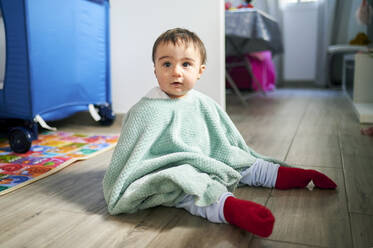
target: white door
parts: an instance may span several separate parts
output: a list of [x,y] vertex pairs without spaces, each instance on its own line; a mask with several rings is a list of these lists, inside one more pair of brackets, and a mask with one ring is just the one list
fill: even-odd
[[318,6],[316,1],[299,1],[294,0],[284,6],[283,17],[283,26],[284,48],[285,51],[284,56],[284,81],[294,81],[298,80],[305,81],[314,81],[316,77],[316,61],[318,34]]

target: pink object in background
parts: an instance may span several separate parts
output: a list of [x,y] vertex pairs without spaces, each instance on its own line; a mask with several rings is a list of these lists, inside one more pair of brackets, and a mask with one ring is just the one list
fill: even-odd
[[[253,74],[257,79],[261,85],[264,91],[271,91],[275,89],[275,85],[276,75],[275,68],[274,64],[272,60],[272,56],[270,51],[262,51],[244,55],[248,58],[251,65]],[[230,74],[239,89],[252,89],[256,91],[259,90],[258,86],[254,83],[252,81],[244,65],[239,67],[235,67],[230,70]],[[229,63],[234,62],[238,62],[239,58],[235,56],[228,56],[226,62]],[[228,89],[230,88],[228,83],[226,83]]]
[[225,2],[225,10],[229,10],[232,6],[233,5],[229,2]]

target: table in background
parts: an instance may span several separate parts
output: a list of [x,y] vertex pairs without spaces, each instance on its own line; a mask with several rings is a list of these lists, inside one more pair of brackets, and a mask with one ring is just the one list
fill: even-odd
[[278,23],[271,17],[265,13],[254,8],[248,8],[246,9],[242,9],[229,11],[225,11],[225,25],[226,49],[225,47],[226,56],[237,56],[242,57],[243,63],[226,64],[226,77],[228,82],[243,104],[247,106],[246,99],[242,95],[231,76],[228,69],[237,66],[245,66],[250,76],[261,90],[261,86],[253,74],[249,61],[244,55],[254,52],[269,50],[272,52],[272,55],[283,53],[283,46],[281,32]]

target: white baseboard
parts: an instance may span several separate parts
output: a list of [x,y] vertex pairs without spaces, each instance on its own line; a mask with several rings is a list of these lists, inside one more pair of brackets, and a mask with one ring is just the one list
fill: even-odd
[[373,103],[355,103],[355,102],[353,103],[355,111],[359,119],[360,123],[373,123]]

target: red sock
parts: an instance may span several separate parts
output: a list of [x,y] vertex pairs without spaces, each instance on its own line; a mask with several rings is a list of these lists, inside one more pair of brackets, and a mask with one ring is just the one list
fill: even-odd
[[303,188],[307,186],[311,180],[312,180],[316,187],[327,189],[334,189],[338,186],[330,178],[323,174],[315,170],[309,170],[298,168],[286,167],[280,166],[278,172],[275,188],[280,189]]
[[226,220],[231,224],[239,227],[254,234],[264,237],[268,237],[272,232],[274,224],[275,219],[270,210],[265,207],[254,202],[247,201],[238,199],[234,197],[230,196],[225,200],[224,207],[224,215]]

